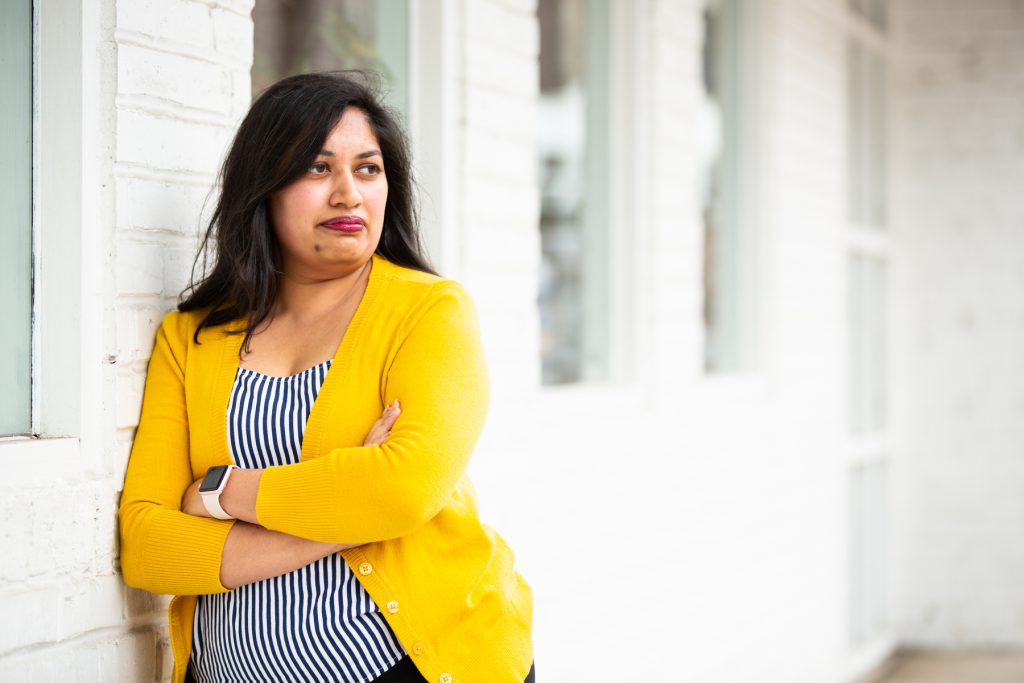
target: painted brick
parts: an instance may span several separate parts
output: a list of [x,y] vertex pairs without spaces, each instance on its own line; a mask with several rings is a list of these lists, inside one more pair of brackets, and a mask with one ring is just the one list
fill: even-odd
[[533,11],[484,0],[466,4],[465,20],[467,33],[475,39],[485,40],[500,48],[506,55],[519,55],[534,59],[539,52],[539,28]]
[[241,16],[237,13],[213,8],[212,13],[216,48],[218,52],[248,65],[252,63],[253,47],[253,24],[249,16]]
[[31,678],[29,668],[21,661],[4,661],[0,660],[0,679],[6,683],[31,683]]
[[124,96],[148,96],[196,109],[222,114],[230,113],[232,81],[230,70],[224,66],[151,48],[132,45],[124,45],[119,48],[118,71],[118,94]]
[[164,245],[158,242],[132,242],[124,241],[118,247],[116,284],[118,293],[124,295],[158,295],[162,293],[164,284],[163,263]]
[[3,528],[2,532],[4,552],[0,554],[0,567],[4,568],[0,576],[0,587],[5,588],[10,585],[17,585],[28,577],[28,531],[31,527],[31,517],[26,495],[5,491],[5,504],[3,510]]
[[84,144],[98,155],[115,149],[105,168],[109,175],[83,178],[83,191],[97,194],[109,241],[100,247],[115,266],[105,279],[104,320],[84,322],[82,334],[101,336],[105,363],[94,400],[102,401],[107,421],[101,444],[83,443],[84,475],[73,481],[55,480],[45,489],[4,489],[0,511],[2,552],[0,568],[0,681],[148,681],[169,679],[170,667],[164,622],[167,598],[127,592],[116,570],[117,502],[141,401],[147,357],[151,352],[155,327],[188,276],[203,204],[231,133],[231,126],[216,122],[236,119],[248,105],[251,42],[250,1],[105,0],[85,5],[83,24],[103,33],[86,39],[108,46],[90,67],[100,80],[83,86],[87,103],[101,113],[89,118]]
[[176,296],[183,291],[189,282],[193,261],[197,248],[197,242],[190,240],[183,240],[166,247],[163,253],[163,294],[171,296]]
[[136,32],[152,37],[164,39],[171,43],[188,45],[189,47],[214,49],[214,31],[210,7],[204,3],[191,0],[133,0],[129,2],[122,0],[112,3],[116,8],[118,29]]
[[73,651],[65,650],[57,650],[48,654],[46,658],[41,657],[34,659],[30,669],[32,683],[42,683],[48,681],[58,681],[75,680],[75,655]]
[[189,172],[212,176],[217,170],[231,137],[226,129],[213,125],[163,117],[144,112],[119,109],[117,114],[118,136],[118,161],[158,169]]
[[[509,189],[510,197],[518,193],[514,191],[518,187],[532,188],[533,170],[536,163],[536,155],[532,146],[523,145],[521,141],[493,135],[478,134],[475,130],[465,140],[465,157],[467,166],[474,171],[474,178],[502,181]],[[495,163],[496,158],[502,160],[500,164]]]
[[[60,636],[60,590],[54,586],[17,591],[5,591],[0,602],[0,655],[10,650],[34,644],[57,641]],[[26,615],[39,615],[39,618],[26,618]]]
[[77,583],[64,594],[61,615],[62,630],[67,636],[107,627],[115,627],[122,623],[124,616],[121,608],[123,584],[119,576],[109,575]]
[[119,369],[117,380],[118,391],[117,404],[118,427],[123,428],[136,426],[141,412],[141,406],[145,383],[145,374],[143,370]]
[[517,96],[534,97],[539,89],[539,75],[533,61],[519,56],[510,56],[499,47],[492,45],[485,36],[478,39],[474,37],[470,37],[468,48],[472,54],[472,59],[467,59],[465,64],[467,84],[472,87],[494,90]]
[[83,645],[69,652],[72,658],[72,664],[76,683],[80,681],[83,683],[92,682],[100,683],[103,679],[101,674],[100,657],[101,643],[94,642]]
[[[133,676],[145,681],[162,680],[169,680],[169,672],[162,677],[160,662],[167,657],[162,657],[162,648],[156,632],[146,632],[123,637],[118,644],[116,670],[119,674],[117,680],[128,680]],[[105,680],[114,680],[113,675]]]
[[508,141],[519,140],[527,149],[532,149],[537,135],[538,115],[535,103],[530,99],[490,90],[480,90],[466,93],[466,115],[475,132],[488,134]]
[[147,306],[143,308],[130,308],[123,306],[116,311],[118,362],[124,364],[147,360],[151,354],[155,340],[155,335],[165,313],[164,309],[153,306]]

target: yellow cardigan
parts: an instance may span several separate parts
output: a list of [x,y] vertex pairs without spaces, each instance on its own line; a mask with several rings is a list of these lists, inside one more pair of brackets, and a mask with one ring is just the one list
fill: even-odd
[[[341,343],[308,420],[299,463],[265,469],[257,496],[257,518],[266,528],[314,540],[363,544],[342,554],[424,676],[434,683],[522,683],[532,663],[532,597],[530,588],[513,567],[513,553],[499,535],[478,520],[476,493],[464,471],[483,426],[488,402],[488,382],[474,305],[460,284],[396,265],[375,254],[366,291]],[[189,658],[196,596],[227,591],[219,579],[223,545],[233,522],[195,517],[179,511],[182,494],[209,466],[232,463],[226,440],[226,414],[243,336],[204,328],[197,345],[192,339],[200,314],[171,312],[163,319],[149,365],[141,418],[133,446],[120,505],[121,565],[126,583],[155,593],[174,594],[169,613],[174,683],[183,682]],[[398,399],[403,409],[386,442],[379,446],[360,446],[384,406]]]

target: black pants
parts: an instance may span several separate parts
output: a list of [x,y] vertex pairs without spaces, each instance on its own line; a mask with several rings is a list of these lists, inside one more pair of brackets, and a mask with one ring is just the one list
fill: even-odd
[[[397,664],[375,680],[374,683],[428,683],[417,670],[410,656],[406,656]],[[534,668],[531,664],[531,669],[523,683],[535,683],[535,673]],[[189,666],[184,683],[194,683],[195,681],[191,673],[191,669]]]
[[[429,683],[418,671],[414,665],[411,657],[406,656],[401,661],[378,678],[374,680],[374,683]],[[532,665],[524,683],[535,683],[535,676],[534,667]]]

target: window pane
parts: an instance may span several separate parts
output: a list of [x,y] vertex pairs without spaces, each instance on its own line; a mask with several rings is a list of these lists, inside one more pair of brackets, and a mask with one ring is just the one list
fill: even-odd
[[886,266],[882,259],[855,254],[848,257],[848,305],[849,431],[853,436],[882,434],[887,427],[888,396],[887,381]]
[[866,77],[865,86],[865,162],[865,180],[867,220],[870,226],[881,229],[887,223],[886,196],[886,163],[885,144],[886,128],[885,124],[886,114],[886,77],[885,62],[877,53],[867,53],[865,68]]
[[848,637],[852,646],[861,645],[878,636],[885,628],[887,604],[886,598],[887,586],[885,575],[888,525],[887,498],[888,476],[885,460],[881,458],[855,466],[850,470],[848,482],[849,540],[849,568]]
[[866,48],[854,38],[849,40],[847,54],[848,168],[848,216],[850,221],[862,227],[884,229],[887,220],[886,102],[887,77],[884,59],[877,53]]
[[5,360],[0,367],[0,435],[27,434],[31,428],[31,369],[32,162],[32,0],[13,0],[0,7],[0,80],[4,88],[4,105],[0,109],[0,203],[3,209],[0,213],[0,302],[4,323],[0,332],[0,352]]
[[742,276],[745,265],[750,263],[753,236],[751,227],[741,214],[741,206],[750,198],[740,174],[749,141],[744,138],[743,113],[750,105],[744,101],[740,31],[743,0],[719,0],[709,4],[705,16],[704,73],[705,94],[701,114],[701,143],[704,166],[704,286],[705,368],[710,371],[739,370],[750,362],[744,356],[751,344],[749,337],[752,332],[752,294]]
[[548,384],[607,379],[609,362],[608,277],[608,72],[608,7],[606,1],[540,0],[538,10],[541,37],[539,123],[539,176],[541,184],[541,236],[542,260],[539,299],[541,326],[542,382]]
[[864,276],[865,326],[864,332],[866,389],[865,394],[865,425],[869,433],[879,434],[886,431],[888,406],[887,377],[888,376],[886,358],[887,353],[886,294],[887,288],[886,265],[884,261],[878,258],[871,258],[866,260]]
[[876,28],[883,31],[886,29],[887,21],[886,0],[848,0],[848,6],[857,14],[864,18]]
[[864,408],[865,384],[865,351],[863,341],[863,331],[865,327],[863,302],[864,260],[862,256],[854,254],[848,258],[847,298],[847,315],[848,393],[847,399],[848,413],[848,427],[851,435],[862,435],[865,430],[865,412]]
[[400,112],[408,112],[408,0],[311,0],[300,2],[285,0],[256,0],[253,11],[254,29],[254,56],[252,72],[252,87],[254,96],[280,78],[305,72],[346,69],[362,69],[380,72],[388,91],[387,102]]

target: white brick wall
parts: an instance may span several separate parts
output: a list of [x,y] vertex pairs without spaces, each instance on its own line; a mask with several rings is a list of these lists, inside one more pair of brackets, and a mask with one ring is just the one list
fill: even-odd
[[105,243],[83,245],[83,258],[100,255],[100,284],[91,286],[102,301],[103,319],[82,321],[83,348],[105,348],[102,368],[82,370],[84,400],[100,404],[100,439],[84,439],[65,475],[60,469],[27,478],[29,486],[0,485],[0,548],[0,681],[154,681],[169,678],[171,661],[166,644],[165,599],[125,587],[118,572],[116,508],[132,436],[138,419],[146,367],[156,327],[186,282],[200,224],[200,213],[235,125],[248,103],[251,48],[250,3],[184,0],[151,2],[105,0],[83,13],[85,59],[97,71],[99,82],[83,82],[84,120],[100,122],[83,128],[83,147],[101,151],[94,167],[103,171],[83,178],[83,192],[101,215],[84,217]]
[[1024,172],[1024,4],[1010,0],[951,1],[899,0],[893,3],[893,30],[899,45],[899,67],[893,78],[893,221],[900,262],[897,317],[904,322],[894,364],[899,379],[898,410],[904,461],[898,489],[901,500],[897,566],[900,627],[908,643],[926,646],[1024,646],[1024,595],[1019,588],[1024,569],[1024,541],[1019,530],[1024,516],[1024,461],[1021,456],[1024,439],[1024,364],[1020,350],[1024,345],[1024,210],[1019,198]]

